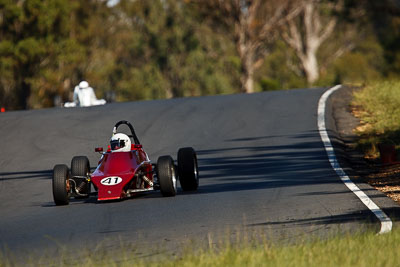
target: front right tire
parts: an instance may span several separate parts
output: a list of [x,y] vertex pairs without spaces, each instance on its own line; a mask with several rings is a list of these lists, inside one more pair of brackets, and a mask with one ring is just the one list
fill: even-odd
[[67,166],[65,165],[56,165],[53,170],[53,197],[54,201],[57,206],[62,205],[68,205],[69,203],[70,194],[70,190],[69,171]]

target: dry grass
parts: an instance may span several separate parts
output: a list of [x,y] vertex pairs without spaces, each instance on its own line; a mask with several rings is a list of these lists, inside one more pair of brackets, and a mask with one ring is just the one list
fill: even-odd
[[400,230],[395,230],[389,234],[379,235],[373,232],[338,236],[323,240],[305,241],[290,245],[271,244],[266,241],[255,242],[244,241],[237,244],[226,242],[218,248],[212,247],[205,249],[193,248],[187,251],[183,255],[174,257],[159,255],[153,258],[135,258],[130,246],[125,246],[106,253],[88,253],[77,259],[70,257],[67,250],[64,255],[57,258],[32,258],[29,262],[23,263],[15,261],[0,254],[0,266],[60,266],[163,266],[238,266],[330,266],[397,266],[400,261]]

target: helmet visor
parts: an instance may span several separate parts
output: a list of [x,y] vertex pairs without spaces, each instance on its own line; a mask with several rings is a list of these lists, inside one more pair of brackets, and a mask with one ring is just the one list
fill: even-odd
[[111,150],[115,150],[125,147],[125,141],[123,140],[117,139],[119,140],[113,140],[110,142],[111,148]]

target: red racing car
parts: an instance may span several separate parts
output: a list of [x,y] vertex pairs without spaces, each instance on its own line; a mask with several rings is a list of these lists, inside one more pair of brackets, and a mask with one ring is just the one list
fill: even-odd
[[[91,184],[97,192],[97,200],[113,200],[131,197],[138,193],[149,191],[160,190],[163,196],[175,196],[177,192],[177,180],[179,179],[182,190],[187,191],[192,191],[197,189],[199,184],[199,174],[196,154],[193,148],[187,147],[179,149],[176,166],[171,156],[162,156],[158,158],[157,164],[152,164],[136,135],[133,127],[128,121],[119,121],[114,127],[110,144],[106,152],[103,152],[103,147],[95,148],[95,151],[102,154],[97,167],[93,173],[90,173],[90,165],[87,156],[74,156],[71,162],[71,169],[66,165],[62,164],[56,165],[53,170],[53,197],[56,205],[68,205],[70,197],[81,198],[87,198],[91,193]],[[119,126],[127,125],[131,131],[131,135],[117,132]]]

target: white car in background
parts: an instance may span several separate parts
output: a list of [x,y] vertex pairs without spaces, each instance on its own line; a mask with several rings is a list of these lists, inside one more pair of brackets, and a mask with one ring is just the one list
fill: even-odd
[[74,89],[73,102],[66,102],[63,107],[86,107],[91,106],[102,105],[106,104],[106,100],[102,99],[97,99],[97,98],[92,87],[90,87],[88,82],[86,81],[81,81]]

